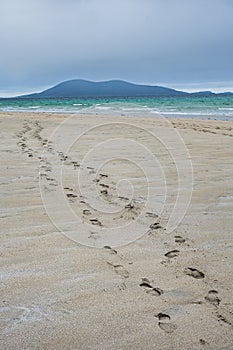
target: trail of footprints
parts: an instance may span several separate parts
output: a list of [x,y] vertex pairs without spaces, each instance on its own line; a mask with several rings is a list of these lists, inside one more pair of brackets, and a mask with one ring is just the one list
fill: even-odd
[[[154,317],[158,318],[158,325],[160,329],[167,333],[173,333],[177,329],[177,325],[171,322],[171,318],[170,315],[161,312]],[[154,286],[147,278],[143,278],[139,286],[144,288],[147,294],[155,296],[160,296],[165,292],[159,288]],[[199,301],[198,304],[201,304],[205,302],[210,304],[218,308],[221,301],[217,290],[209,290],[205,296],[203,297],[203,301]],[[205,278],[205,274],[197,269],[192,267],[188,267],[183,270],[186,275],[195,279],[199,279],[201,280]],[[223,322],[232,327],[233,325],[231,321],[230,321],[224,316],[218,312],[216,315],[219,322]],[[178,256],[180,251],[177,249],[168,252],[163,255],[167,258],[170,259],[174,258]],[[181,244],[185,242],[184,238],[180,236],[175,236],[175,242]],[[204,339],[200,341],[205,342]],[[228,314],[228,310],[227,311]]]
[[233,137],[233,128],[231,127],[220,125],[222,126],[217,126],[214,128],[209,126],[204,123],[205,124],[198,124],[197,122],[193,123],[185,123],[185,124],[179,121],[171,121],[172,125],[176,128],[177,127],[180,129],[192,129],[199,132],[215,134],[224,136]]
[[[52,190],[51,186],[58,186],[56,180],[51,176],[52,170],[52,163],[48,160],[42,157],[38,156],[38,152],[29,146],[31,138],[38,142],[41,147],[45,147],[48,152],[58,157],[61,162],[69,162],[68,164],[73,166],[74,171],[80,167],[79,163],[71,159],[62,152],[57,152],[52,146],[51,142],[43,138],[40,133],[43,129],[37,120],[30,123],[25,121],[22,130],[17,133],[18,141],[17,143],[23,153],[30,158],[36,157],[40,162],[40,178],[48,183],[48,190]],[[66,194],[68,200],[73,203],[79,200],[79,205],[83,205],[82,214],[94,228],[96,226],[100,227],[104,225],[97,217],[93,217],[93,210],[90,209],[83,196],[76,194],[72,188],[68,187],[64,187]],[[122,258],[118,258],[116,250],[109,246],[104,246],[103,249],[116,258],[114,263],[107,261],[107,263],[114,272],[121,280],[120,290],[126,290],[126,282],[130,275],[128,270],[122,264]],[[128,203],[129,199],[126,197],[119,197],[120,200],[127,202],[120,217],[127,220],[132,220],[137,217],[141,207],[134,201]],[[155,315],[158,320],[158,327],[167,334],[172,333],[177,330],[177,325],[172,322],[170,315],[161,312]],[[163,290],[148,279],[144,277],[139,284],[139,287],[144,290],[146,294],[152,297],[159,297],[165,294]],[[108,174],[100,173],[93,181],[97,184],[101,196],[108,200],[111,200],[111,186],[103,181],[108,178]],[[148,235],[153,235],[159,230],[164,230],[160,223],[158,216],[152,212],[147,212],[145,217],[153,221],[148,228]],[[212,305],[217,308],[221,301],[217,290],[209,290],[205,297],[203,298],[205,302]],[[189,277],[200,280],[205,278],[205,274],[194,267],[185,267],[183,273]],[[163,254],[168,261],[178,257],[180,252],[180,249],[174,249]],[[187,241],[182,236],[176,235],[174,238],[175,243],[181,245]],[[217,315],[218,320],[232,326],[232,323],[219,313]],[[91,231],[89,239],[98,239],[98,233]],[[96,174],[95,169],[92,167],[87,167],[89,174]]]
[[[153,316],[158,319],[158,327],[163,331],[168,334],[170,334],[176,331],[178,327],[174,322],[169,314],[161,312]],[[148,296],[155,297],[159,297],[164,295],[165,291],[156,284],[148,279],[149,278],[143,277],[139,286]],[[197,302],[201,304],[206,303],[214,306],[217,309],[221,301],[217,290],[209,290],[205,296],[203,296],[203,301]],[[129,272],[124,266],[119,264],[115,264],[107,262],[109,264],[116,274],[120,276],[123,280],[121,291],[126,288],[126,281],[130,276]],[[199,280],[203,280],[205,278],[205,274],[197,269],[193,267],[188,267],[184,269],[183,273],[189,277]],[[180,251],[177,248],[164,254],[167,259],[172,259],[178,257]],[[223,322],[230,326],[233,324],[224,316],[220,313],[218,311],[216,315],[219,322]],[[185,239],[184,237],[175,235],[174,238],[175,243],[180,245],[187,241]],[[117,251],[109,246],[103,247],[111,254],[117,255]],[[200,341],[205,342],[202,338]]]
[[[31,158],[37,159],[40,163],[40,177],[41,181],[45,182],[44,186],[45,190],[50,191],[54,191],[53,187],[58,186],[57,180],[55,178],[52,174],[53,168],[52,169],[53,161],[55,156],[59,161],[63,163],[69,160],[69,157],[62,152],[58,151],[53,148],[52,142],[45,138],[41,137],[41,132],[43,129],[38,120],[29,122],[24,121],[22,130],[17,133],[16,135],[18,139],[17,145],[18,145],[22,153]],[[42,155],[43,149],[49,154],[54,158],[51,161],[45,157],[47,156]],[[78,162],[70,160],[70,164],[72,165],[74,169],[77,169],[79,166]],[[71,193],[70,197],[74,197]]]
[[[82,212],[83,219],[88,223],[94,226],[106,227],[106,223],[102,222],[98,217],[98,211],[90,207],[85,198],[79,194],[73,189],[68,187],[64,187],[65,192],[68,199],[70,203],[78,202]],[[129,198],[119,196],[118,198],[123,204],[123,209],[111,220],[123,220],[128,221],[135,220],[141,212],[142,205],[135,200],[134,199],[130,201]],[[93,180],[97,185],[97,189],[99,189],[100,196],[102,196],[104,200],[111,202],[113,196],[112,193],[114,190],[114,185],[110,184],[105,181],[109,177],[107,174],[99,173]],[[147,212],[144,219],[151,221],[156,218],[157,221],[150,225],[149,229],[150,234],[152,234],[157,230],[162,228],[158,220],[158,217],[155,213]],[[92,167],[90,172],[95,173],[95,171]]]
[[40,133],[42,129],[38,122],[37,121],[29,123],[25,121],[23,124],[23,126],[22,130],[17,133],[16,135],[18,139],[17,145],[18,145],[22,152],[22,153],[31,158],[34,156],[33,151],[33,150],[29,145],[29,141],[31,137],[36,138],[41,141]]
[[[23,124],[23,129],[16,134],[18,139],[17,143],[23,154],[31,158],[37,159],[40,163],[40,180],[43,184],[46,191],[56,191],[55,187],[58,186],[57,180],[53,174],[53,163],[54,159],[58,159],[59,162],[73,166],[74,171],[80,167],[80,165],[77,161],[73,160],[62,152],[54,149],[51,141],[41,136],[41,133],[43,129],[38,120],[28,122],[25,120]],[[97,211],[91,209],[83,196],[79,195],[70,187],[64,187],[67,198],[71,204],[79,201],[79,205],[83,206],[82,211],[83,218],[88,221],[92,225],[102,227],[105,225],[97,218]],[[129,198],[125,197],[118,197],[122,202],[126,202],[124,209],[120,212],[119,217],[113,218],[116,220],[133,220],[137,217],[141,210],[140,204],[133,200],[129,203]],[[113,188],[110,183],[105,183],[109,176],[104,173],[99,173],[93,180],[97,185],[100,194],[106,201],[111,201]],[[151,234],[162,227],[158,221],[150,226],[149,231]],[[148,212],[145,217],[153,221],[153,218],[159,219],[155,213],[150,213]],[[93,167],[87,166],[86,168],[90,175],[97,173]],[[41,157],[42,149],[46,150],[47,155],[51,155],[51,159],[42,154]],[[89,238],[93,238],[95,235],[91,233]]]

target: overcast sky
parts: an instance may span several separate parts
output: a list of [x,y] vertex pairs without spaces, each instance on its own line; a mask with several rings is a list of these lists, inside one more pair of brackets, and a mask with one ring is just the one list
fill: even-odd
[[23,92],[38,91],[68,79],[80,78],[98,81],[99,80],[121,79],[138,83],[158,84],[188,90],[208,89],[217,90],[233,90],[233,0],[0,0],[0,96]]

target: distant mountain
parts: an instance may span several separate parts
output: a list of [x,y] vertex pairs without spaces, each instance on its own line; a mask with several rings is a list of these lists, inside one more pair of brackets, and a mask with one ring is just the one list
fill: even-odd
[[198,97],[203,97],[201,96],[205,97],[203,96],[207,97],[211,96],[215,96],[216,94],[210,91],[201,91],[199,92],[191,93],[190,95]]
[[135,84],[119,80],[115,80],[99,82],[95,82],[77,79],[63,82],[39,93],[37,93],[16,97],[21,99],[32,98],[68,98],[97,97],[200,97],[223,96],[233,96],[233,93],[229,92],[216,94],[210,91],[202,91],[193,93],[189,93],[172,89],[167,87],[144,85]]
[[218,93],[219,96],[233,96],[233,92],[221,92],[223,93]]
[[158,86],[139,85],[118,80],[107,81],[101,82],[94,82],[83,80],[77,79],[63,82],[40,93],[33,94],[21,96],[21,98],[66,98],[89,97],[142,97],[149,96],[147,97],[160,96],[184,96],[188,95],[187,93],[164,87]]

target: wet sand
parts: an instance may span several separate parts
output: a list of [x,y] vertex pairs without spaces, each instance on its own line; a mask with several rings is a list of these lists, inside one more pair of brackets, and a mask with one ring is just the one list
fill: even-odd
[[[170,120],[152,118],[112,117],[97,115],[79,115],[70,120],[68,115],[41,113],[2,113],[0,117],[1,137],[0,141],[1,161],[0,189],[1,193],[1,270],[0,343],[2,349],[77,349],[81,350],[108,349],[158,350],[177,349],[233,349],[233,302],[232,298],[233,262],[232,223],[233,201],[233,123],[224,121]],[[182,220],[172,232],[168,232],[167,225],[177,198],[177,185],[182,174],[180,185],[184,204],[190,193],[191,173],[185,174],[185,166],[179,153],[174,161],[169,152],[177,151],[175,141],[167,140],[164,145],[148,133],[148,129],[157,131],[162,140],[168,138],[171,127],[180,134],[192,163],[193,177],[191,202]],[[144,213],[148,182],[152,192],[149,204]],[[155,154],[160,167],[151,161],[151,154]],[[121,179],[131,179],[134,191],[129,185]],[[182,216],[182,202],[175,213]],[[77,216],[77,223],[71,220]],[[181,176],[177,172],[177,168],[181,170]]]

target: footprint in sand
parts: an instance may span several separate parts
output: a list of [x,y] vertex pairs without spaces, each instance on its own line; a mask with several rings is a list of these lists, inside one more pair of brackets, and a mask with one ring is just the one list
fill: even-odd
[[100,192],[103,196],[107,196],[108,195],[108,191],[106,190],[101,190]]
[[123,212],[120,216],[120,219],[131,220],[135,220],[135,218],[139,215],[140,211],[140,207],[137,205],[132,204],[134,203],[130,203],[126,205],[125,206]]
[[231,321],[227,320],[226,317],[222,316],[224,315],[218,314],[217,313],[217,317],[219,322],[223,322],[231,326],[233,325]]
[[165,254],[164,253],[165,257],[169,258],[173,258],[178,256],[179,254],[179,250],[174,250],[170,251]]
[[148,227],[152,230],[156,230],[162,228],[162,227],[159,222],[156,222],[152,224]]
[[181,236],[175,236],[175,242],[178,243],[184,243],[186,240]]
[[212,304],[216,306],[218,306],[221,300],[220,298],[219,300],[218,293],[216,290],[210,290],[206,296],[205,295],[205,300]]
[[157,218],[158,218],[158,215],[154,213],[150,212],[146,212],[146,217]]
[[102,179],[103,177],[107,178],[109,176],[106,174],[100,173],[99,175]]
[[76,201],[75,200],[78,196],[72,193],[68,193],[67,195],[66,193],[67,198],[72,202]]
[[100,184],[98,185],[104,188],[109,188],[109,185],[104,184]]
[[125,209],[129,209],[130,210],[134,209],[134,205],[132,203],[128,203],[130,204],[125,205]]
[[123,265],[115,265],[109,262],[107,262],[108,264],[114,268],[115,273],[124,278],[128,278],[129,277],[129,273]]
[[205,277],[204,273],[194,268],[186,268],[184,271],[185,274],[192,277],[196,279],[203,279]]
[[160,313],[154,316],[159,319],[158,327],[159,326],[164,332],[169,333],[173,333],[177,328],[178,327],[174,324],[170,322],[171,317],[168,315],[164,313]]
[[91,215],[91,211],[88,209],[84,209],[83,211],[83,215]]
[[74,161],[71,162],[73,165],[75,171],[79,166],[80,168],[80,164],[78,162]]
[[125,266],[119,265],[114,265],[114,269],[117,274],[124,278],[128,278],[129,276],[129,272],[123,267]]
[[142,287],[146,290],[146,293],[154,296],[159,296],[164,293],[162,289],[158,288],[152,286],[149,280],[145,278],[143,278],[142,281],[139,286]]
[[93,225],[99,226],[103,226],[101,222],[97,219],[90,219],[90,223]]
[[104,246],[103,248],[107,250],[112,254],[117,254],[117,251],[111,247],[109,246]]
[[121,200],[128,201],[130,199],[127,197],[121,196],[117,197]]
[[100,237],[99,236],[98,232],[95,232],[91,231],[89,236],[87,237],[90,239],[96,240]]

